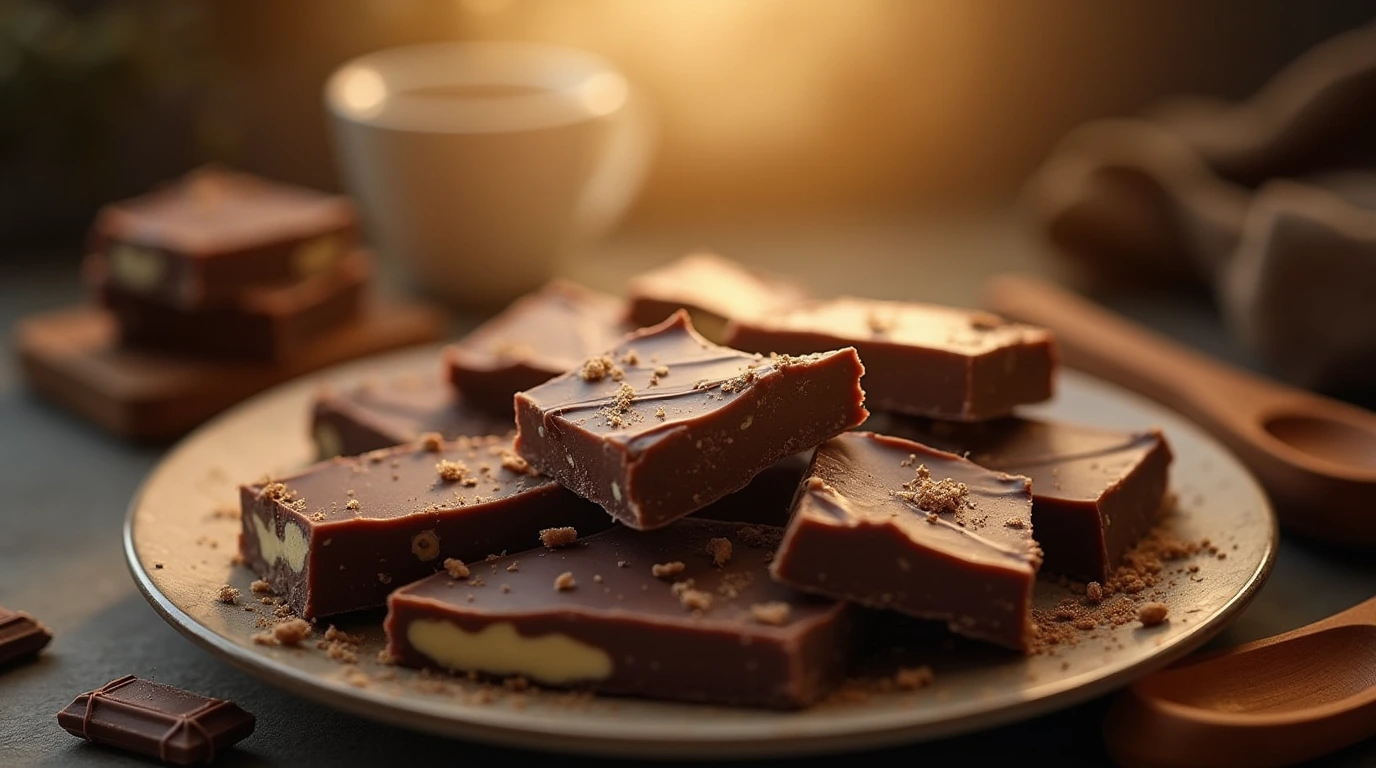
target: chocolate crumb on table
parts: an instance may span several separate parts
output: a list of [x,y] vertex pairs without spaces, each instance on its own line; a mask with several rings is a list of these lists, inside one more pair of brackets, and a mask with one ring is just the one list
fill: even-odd
[[553,528],[547,528],[539,531],[539,538],[542,545],[550,549],[555,549],[572,545],[577,541],[578,535],[576,529],[568,526]]
[[728,563],[732,554],[732,544],[729,539],[722,537],[717,537],[709,540],[707,548],[708,553],[717,567],[721,567]]
[[217,600],[223,603],[232,605],[237,604],[241,594],[240,590],[230,585],[225,584],[218,590]]
[[930,685],[935,677],[932,670],[928,665],[919,667],[907,667],[901,668],[894,674],[894,683],[901,690],[916,690]]
[[312,634],[311,625],[306,620],[299,618],[294,618],[281,623],[275,626],[272,631],[272,637],[279,644],[285,646],[294,646],[298,645]]
[[1161,602],[1154,601],[1146,603],[1139,607],[1137,617],[1144,627],[1153,627],[1162,624],[1167,620],[1169,611],[1168,606]]

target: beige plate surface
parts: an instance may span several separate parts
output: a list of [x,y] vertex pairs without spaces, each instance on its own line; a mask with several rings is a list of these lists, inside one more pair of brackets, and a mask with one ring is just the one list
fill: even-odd
[[[237,505],[236,484],[286,472],[310,462],[313,450],[307,436],[309,405],[316,385],[322,381],[349,382],[367,375],[405,371],[435,373],[436,348],[427,348],[356,362],[270,391],[237,407],[186,438],[154,470],[132,502],[125,530],[126,557],[141,591],[164,618],[196,643],[252,674],[299,695],[370,718],[462,738],[529,748],[602,754],[671,757],[777,755],[846,750],[931,739],[1027,718],[1104,694],[1187,653],[1214,635],[1243,610],[1268,575],[1277,545],[1274,519],[1259,485],[1227,451],[1184,419],[1123,391],[1074,372],[1062,373],[1057,400],[1031,411],[1086,424],[1131,428],[1162,426],[1176,455],[1171,479],[1180,501],[1174,531],[1184,539],[1209,538],[1227,552],[1226,560],[1202,556],[1197,577],[1180,577],[1167,594],[1173,620],[1149,631],[1130,623],[1113,631],[1114,642],[1084,641],[1053,656],[1017,657],[996,652],[947,659],[934,649],[935,682],[930,688],[789,713],[600,698],[579,709],[554,696],[532,696],[524,709],[504,700],[482,705],[463,695],[423,692],[410,670],[395,670],[396,679],[357,687],[344,680],[343,667],[318,651],[253,645],[255,613],[215,602],[219,586],[227,582],[247,592],[253,574],[229,562],[237,543],[237,521],[213,515],[215,508]],[[341,628],[366,635],[361,669],[372,676],[385,671],[373,662],[383,643],[379,613],[340,622]],[[1070,593],[1051,583],[1041,583],[1036,596],[1038,607],[1051,607]]]

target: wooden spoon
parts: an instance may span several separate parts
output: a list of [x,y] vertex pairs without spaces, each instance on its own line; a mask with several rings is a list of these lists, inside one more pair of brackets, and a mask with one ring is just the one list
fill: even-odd
[[1111,757],[1124,768],[1223,768],[1230,765],[1263,768],[1304,762],[1376,735],[1376,598],[1332,617],[1284,634],[1197,657],[1142,679],[1114,700],[1105,722],[1104,735]]
[[1359,548],[1376,548],[1376,413],[1263,379],[1181,347],[1064,290],[1035,278],[1011,275],[994,278],[985,296],[991,309],[1010,318],[1054,330],[1065,364],[1140,393],[1188,416],[1229,446],[1259,479],[1274,501],[1282,525],[1289,531],[1337,545]]

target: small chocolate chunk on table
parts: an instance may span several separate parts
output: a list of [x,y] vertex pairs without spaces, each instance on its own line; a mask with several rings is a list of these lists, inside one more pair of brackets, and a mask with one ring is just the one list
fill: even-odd
[[536,386],[581,364],[587,357],[610,348],[632,328],[623,322],[624,305],[619,299],[590,290],[566,280],[555,279],[536,292],[521,297],[495,317],[445,349],[444,355],[451,383],[467,402],[495,413],[511,414],[513,394]]
[[1011,417],[982,424],[959,424],[921,419],[877,417],[875,429],[960,454],[989,469],[1024,475],[1032,479],[1033,519],[1037,539],[1045,553],[1045,569],[1086,581],[1104,581],[1126,553],[1156,522],[1168,491],[1168,470],[1173,457],[1163,434],[1156,429],[1135,432],[1101,429],[1044,420]]
[[864,432],[851,432],[820,445],[771,569],[775,579],[803,590],[947,623],[953,632],[1020,650],[1028,650],[1032,637],[1031,600],[1041,554],[1033,535],[1030,480],[984,469],[960,457],[905,440]]
[[217,754],[252,734],[256,718],[232,702],[207,697],[132,676],[117,679],[97,689],[81,694],[57,715],[58,725],[73,735],[91,742],[150,756],[173,765],[190,765],[212,762]]
[[853,345],[866,365],[864,384],[870,409],[962,421],[979,421],[1008,414],[1014,407],[1048,400],[1053,394],[1053,374],[1057,358],[1052,334],[1044,329],[1006,322],[990,313],[933,305],[843,297],[806,303],[790,310],[733,322],[727,331],[724,343],[749,352],[800,354]]
[[320,459],[354,455],[415,441],[424,433],[435,432],[449,441],[461,436],[501,435],[515,431],[510,416],[502,417],[471,406],[438,376],[396,375],[370,379],[345,387],[321,387],[312,406],[312,436]]
[[51,642],[52,634],[45,626],[26,613],[13,611],[0,607],[0,670],[17,661],[33,658]]
[[356,216],[352,203],[346,198],[214,167],[203,167],[142,196],[107,205],[97,214],[90,237],[90,253],[108,263],[111,282],[122,291],[143,296],[170,306],[192,309],[235,300],[246,287],[291,281],[332,270],[356,242]]
[[428,437],[418,442],[348,458],[336,458],[279,481],[242,486],[240,550],[247,565],[272,585],[298,615],[306,619],[383,605],[390,590],[446,568],[446,560],[472,561],[538,544],[541,529],[569,526],[584,534],[602,530],[612,524],[603,511],[535,472],[511,450],[510,437],[461,438],[448,444]]
[[751,268],[713,253],[703,252],[690,254],[661,267],[637,275],[629,281],[627,316],[632,326],[643,327],[661,322],[680,308],[687,310],[694,325],[704,337],[716,343],[722,343],[726,325],[730,320],[764,316],[799,303],[808,297],[806,289],[800,284],[758,269]]
[[717,704],[792,708],[814,703],[845,674],[851,649],[852,619],[846,604],[803,594],[771,580],[766,565],[781,532],[778,528],[690,519],[647,533],[619,527],[554,550],[536,549],[474,566],[485,584],[475,588],[441,573],[392,593],[386,625],[389,653],[401,664],[524,678],[546,685],[587,687],[601,692]]
[[606,354],[590,358],[579,368],[516,396],[517,451],[538,469],[584,497],[604,506],[619,522],[641,530],[663,526],[746,486],[755,475],[779,460],[809,448],[866,420],[859,380],[864,370],[853,348],[799,357],[762,357],[711,344],[696,333],[682,309],[662,324],[634,332]]

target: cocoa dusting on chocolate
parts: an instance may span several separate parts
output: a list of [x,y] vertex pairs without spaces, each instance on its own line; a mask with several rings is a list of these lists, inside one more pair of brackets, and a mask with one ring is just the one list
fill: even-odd
[[893,678],[894,685],[900,690],[909,691],[926,687],[933,682],[934,676],[932,669],[926,665],[918,667],[908,667],[900,668],[895,674]]
[[230,585],[226,584],[220,587],[217,598],[219,602],[231,605],[237,604],[241,593],[238,589]]
[[445,571],[452,579],[456,579],[468,578],[470,574],[470,570],[463,561],[456,558],[446,558],[442,564]]
[[1167,604],[1155,601],[1144,603],[1138,610],[1137,618],[1144,627],[1152,627],[1157,626],[1163,623],[1167,620],[1169,610]]
[[950,477],[937,481],[932,480],[930,471],[923,463],[916,467],[914,479],[902,484],[903,491],[896,491],[892,494],[928,513],[954,513],[972,506],[968,499],[968,488],[966,484],[957,482]]
[[722,537],[714,537],[709,540],[706,548],[708,553],[711,557],[715,566],[719,568],[727,564],[731,558],[732,554],[732,544],[729,539]]
[[787,603],[779,601],[751,604],[750,612],[753,619],[758,623],[775,626],[784,625],[790,617],[791,609]]
[[684,571],[685,567],[684,563],[680,561],[673,561],[665,563],[654,564],[651,569],[652,575],[657,578],[668,578],[679,574]]
[[[469,467],[462,461],[444,459],[439,462],[434,466],[440,478],[446,482],[457,482],[464,481],[467,477],[469,473]],[[472,485],[476,485],[476,479],[474,479]]]
[[628,384],[622,383],[614,396],[611,404],[601,409],[600,413],[608,422],[614,429],[625,426],[632,420],[628,416],[636,394],[635,390]]
[[752,384],[757,380],[758,374],[756,370],[757,364],[751,364],[741,373],[721,383],[720,388],[722,392],[729,393],[736,393],[745,391]]
[[710,609],[712,602],[712,595],[703,591],[691,588],[680,590],[678,596],[681,604],[688,610],[696,612],[704,612]]
[[539,532],[539,538],[542,545],[550,549],[555,549],[572,545],[577,541],[578,535],[576,529],[572,527],[545,528]]
[[597,382],[609,377],[616,381],[621,380],[624,376],[624,372],[607,354],[590,358],[584,362],[579,374],[582,379],[587,382]]
[[576,583],[573,574],[567,571],[558,575],[554,581],[554,587],[556,591],[565,591],[575,589]]
[[265,500],[287,502],[291,501],[295,497],[295,493],[288,488],[284,483],[278,482],[267,482],[258,493],[258,499],[261,501]]

